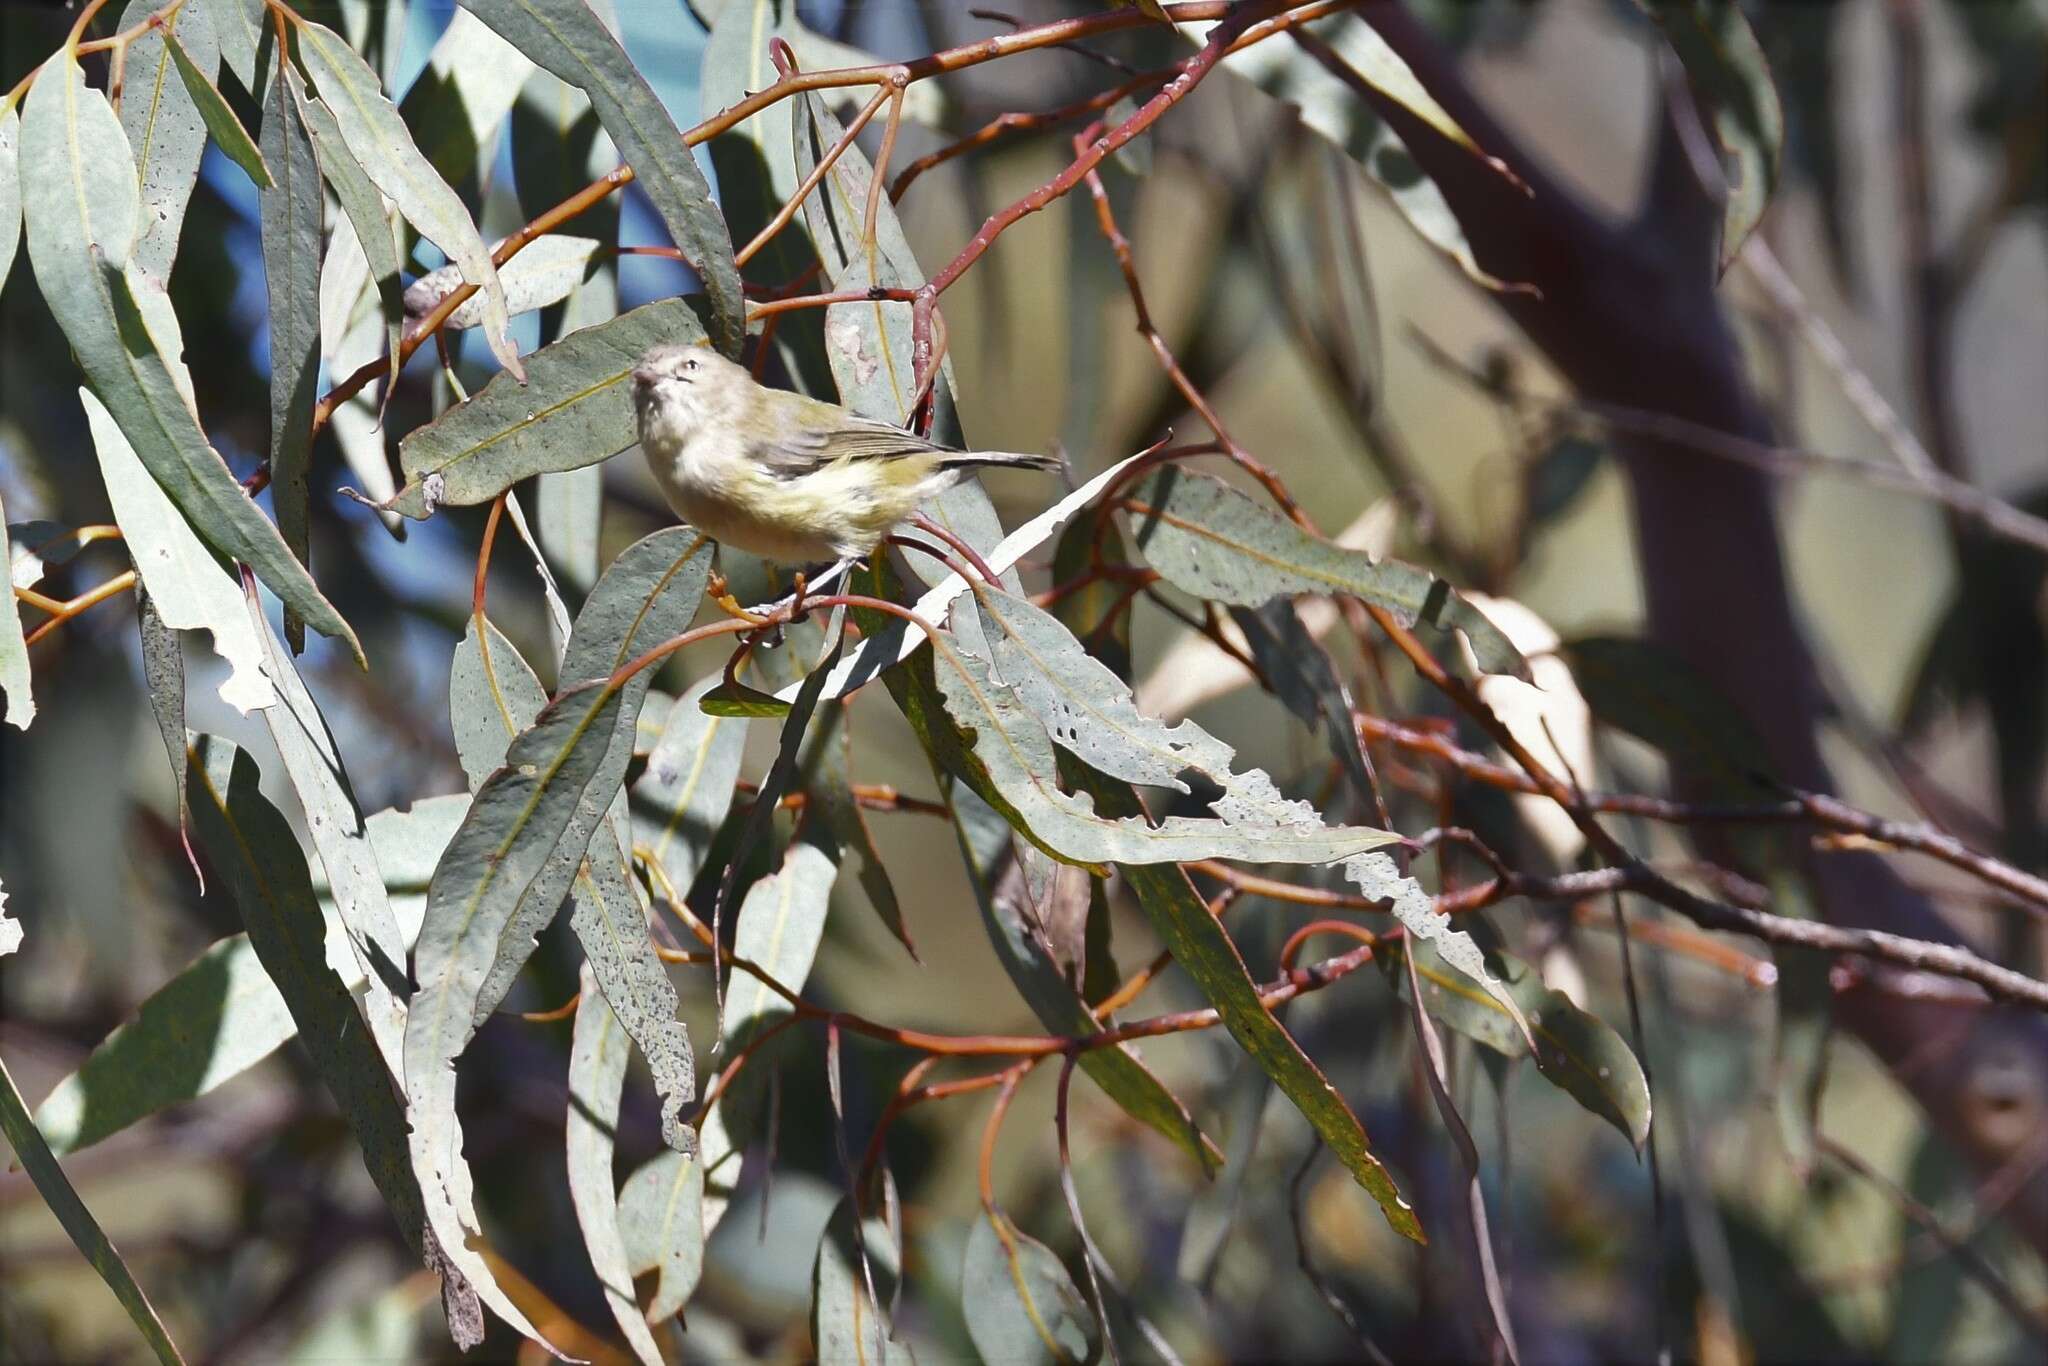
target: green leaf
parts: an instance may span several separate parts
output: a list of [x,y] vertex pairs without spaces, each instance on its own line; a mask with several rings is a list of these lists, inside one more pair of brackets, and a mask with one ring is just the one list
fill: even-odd
[[596,465],[574,471],[542,474],[538,480],[536,530],[547,561],[576,594],[587,594],[599,575],[604,501],[602,470]]
[[186,680],[184,654],[180,638],[163,620],[146,584],[137,584],[136,595],[141,662],[150,706],[171,766],[178,799],[181,837],[189,831],[189,812],[185,799],[188,759],[186,721]]
[[97,394],[156,481],[215,551],[248,564],[306,624],[346,644],[359,663],[364,662],[359,642],[205,439],[124,268],[136,230],[138,199],[126,138],[101,94],[86,87],[77,62],[61,53],[42,70],[31,92],[22,130],[23,173],[53,191],[30,200],[27,217],[30,254],[39,285]]
[[[0,605],[0,694],[5,700],[5,718],[18,729],[26,730],[37,712],[31,689],[32,677],[19,610],[11,594],[6,602]],[[4,507],[0,507],[0,563],[13,564],[4,512]],[[0,139],[4,139],[10,131],[0,122]],[[0,266],[0,283],[4,283],[4,266]]]
[[1208,1189],[1197,1194],[1188,1207],[1176,1263],[1180,1277],[1210,1296],[1229,1239],[1240,1223],[1240,1203],[1256,1154],[1263,1118],[1273,1090],[1271,1081],[1251,1057],[1238,1058],[1218,1104],[1227,1137],[1221,1177]]
[[1668,648],[1647,639],[1616,636],[1585,636],[1564,642],[1558,649],[1595,717],[1665,752],[1676,772],[1711,784],[1715,797],[1740,802],[1770,795],[1773,767],[1762,738],[1730,700],[1693,667]]
[[238,907],[259,961],[285,1000],[317,1070],[361,1145],[364,1162],[410,1247],[423,1250],[421,1195],[407,1158],[404,1117],[384,1063],[365,1029],[351,992],[326,959],[325,928],[304,857],[287,821],[259,792],[260,775],[254,762],[229,742],[202,736],[189,771],[188,792],[196,832],[212,866],[222,874]]
[[[883,1366],[916,1361],[908,1346],[893,1340],[885,1306],[894,1300],[901,1269],[899,1252],[886,1221],[873,1215],[861,1220],[856,1233],[856,1213],[851,1197],[839,1201],[820,1239],[813,1267],[810,1324],[814,1356],[821,1366]],[[867,1293],[871,1275],[874,1299]]]
[[[449,14],[448,23],[428,55],[427,64],[400,103],[409,126],[418,129],[421,151],[456,187],[470,188],[490,165],[497,135],[534,73],[534,63],[470,12],[458,8]],[[515,174],[522,196],[527,190],[526,177],[522,169]],[[564,192],[544,201],[550,205],[567,196]]]
[[485,298],[485,336],[498,360],[515,379],[524,379],[525,371],[510,335],[505,293],[488,250],[463,203],[420,152],[399,113],[382,92],[376,75],[340,37],[320,24],[302,21],[297,27],[300,55],[320,96],[333,115],[346,146],[371,181],[397,206],[401,214],[459,266],[466,281],[479,287]]
[[920,962],[898,894],[873,838],[873,834],[852,790],[850,743],[851,735],[841,709],[827,712],[827,722],[814,731],[803,785],[810,808],[829,836],[834,860],[843,866],[851,858],[857,879],[883,924],[915,961]]
[[1527,663],[1505,635],[1443,580],[1425,570],[1389,559],[1375,562],[1369,554],[1324,541],[1215,477],[1167,465],[1138,483],[1128,497],[1134,538],[1150,564],[1176,586],[1199,597],[1254,608],[1278,596],[1305,593],[1352,595],[1386,609],[1406,626],[1424,624],[1440,632],[1458,631],[1469,642],[1482,672],[1527,678]]
[[258,603],[251,597],[246,610],[264,650],[264,669],[278,690],[278,702],[262,714],[304,813],[311,841],[326,872],[326,887],[366,988],[361,1005],[373,1038],[394,1081],[402,1078],[405,1001],[410,992],[406,942],[392,908],[366,822],[356,800],[340,750],[296,666],[271,631]]
[[[745,242],[764,226],[795,191],[800,179],[791,154],[794,102],[783,99],[709,141],[706,146],[720,189],[720,207],[733,236]],[[700,65],[698,114],[710,118],[756,91],[766,89],[779,78],[769,55],[770,41],[778,36],[793,43],[802,30],[792,0],[732,0],[709,22]],[[815,259],[794,222],[781,231],[750,263],[752,275],[762,281],[788,279]]]
[[[166,281],[171,274],[189,201],[195,187],[208,135],[208,122],[176,60],[181,56],[205,85],[219,67],[220,55],[210,14],[188,2],[173,15],[169,29],[148,29],[131,42],[125,56],[120,121],[128,139],[139,174],[141,202],[140,229],[132,248],[133,261],[147,274]],[[133,0],[123,12],[119,26],[130,29],[164,8],[170,0]]]
[[[546,234],[532,241],[498,271],[506,292],[508,309],[514,316],[560,303],[583,282],[591,268],[593,255],[603,246],[597,239],[561,234]],[[446,265],[415,280],[403,293],[407,317],[422,318],[462,284],[460,270]],[[482,297],[474,294],[450,315],[444,327],[467,330],[483,322]]]
[[[1537,1044],[1536,1061],[1543,1077],[1621,1133],[1639,1152],[1648,1137],[1653,1103],[1640,1065],[1626,1041],[1601,1019],[1581,1009],[1562,993],[1547,987],[1536,969],[1488,944],[1485,957],[1490,971],[1513,995]],[[1416,956],[1417,975],[1424,984],[1425,1006],[1445,1026],[1511,1059],[1528,1056],[1527,1037],[1499,1001],[1478,990],[1468,978],[1448,968],[1434,948],[1424,947]],[[1402,949],[1394,944],[1382,956],[1382,967],[1405,997],[1405,974],[1400,966]]]
[[581,973],[581,993],[575,1018],[569,1069],[565,1148],[570,1196],[603,1295],[623,1336],[643,1366],[660,1366],[662,1357],[636,1303],[613,1174],[616,1130],[629,1057],[628,1037],[599,991],[589,964]]
[[64,1174],[35,1125],[4,1061],[0,1061],[0,1128],[28,1176],[69,1237],[118,1298],[157,1359],[169,1366],[182,1366],[182,1359],[151,1304],[120,1256]]
[[721,679],[716,673],[698,682],[670,707],[641,777],[631,786],[634,843],[644,846],[679,895],[686,893],[704,866],[706,855],[732,803],[746,737],[746,728],[700,710],[700,701]]
[[529,356],[529,382],[523,387],[497,376],[477,394],[404,437],[399,452],[408,483],[391,506],[411,518],[425,518],[438,506],[480,504],[531,475],[592,465],[635,444],[638,438],[629,373],[651,345],[700,339],[703,330],[688,300],[674,297],[642,306],[605,323],[579,330]]
[[[140,578],[165,626],[174,629],[204,629],[211,634],[215,650],[229,666],[229,675],[219,688],[222,699],[244,713],[274,705],[277,692],[263,671],[264,650],[245,608],[240,587],[209,550],[145,468],[108,411],[90,390],[80,389],[80,394],[110,502]],[[184,744],[180,720],[179,743]]]
[[586,603],[564,659],[563,678],[594,680],[568,686],[512,743],[501,766],[486,778],[435,871],[414,962],[419,986],[408,1017],[406,1065],[414,1164],[424,1187],[448,1190],[449,1202],[431,1210],[440,1243],[497,1314],[530,1336],[534,1334],[466,1242],[478,1221],[467,1200],[470,1181],[454,1106],[454,1060],[505,992],[533,946],[533,936],[555,913],[581,865],[588,846],[621,787],[650,674],[644,670],[616,689],[607,676],[633,656],[679,632],[698,607],[710,557],[708,544],[686,526],[650,535],[620,555]]
[[1056,1255],[1043,1244],[1022,1233],[1000,1212],[985,1212],[975,1218],[967,1240],[961,1271],[961,1306],[971,1340],[984,1361],[1009,1366],[1093,1362],[1102,1348],[1101,1334],[1091,1308]]
[[713,338],[727,356],[738,357],[745,330],[745,302],[728,232],[701,170],[667,110],[616,39],[581,0],[461,0],[496,31],[541,66],[587,94],[602,123],[666,225],[672,238],[702,278],[710,304]]
[[187,9],[204,13],[218,38],[221,57],[251,96],[260,96],[257,79],[259,50],[263,46],[267,9],[266,0],[187,0]]
[[1320,731],[1343,772],[1349,778],[1357,801],[1372,810],[1375,787],[1361,748],[1349,693],[1327,651],[1302,623],[1293,602],[1277,599],[1257,609],[1233,607],[1230,614],[1243,633],[1252,656],[1284,705],[1311,729]]
[[547,703],[547,695],[534,672],[515,647],[488,619],[472,615],[452,657],[450,675],[450,716],[458,758],[473,790],[503,764],[510,741],[529,727]]
[[[751,961],[791,990],[801,991],[814,962],[821,939],[837,867],[824,849],[801,839],[788,847],[780,869],[751,886],[738,914],[732,956]],[[722,1042],[728,1057],[792,1011],[788,1002],[749,972],[735,972],[726,995]]]
[[1680,59],[1718,142],[1726,177],[1720,258],[1723,270],[1732,263],[1762,215],[1778,179],[1785,135],[1784,113],[1763,49],[1740,6],[1695,0],[1638,0],[1657,22]]
[[[351,154],[328,107],[307,92],[296,71],[287,66],[285,76],[304,129],[311,138],[323,179],[332,187],[376,287],[384,325],[389,382],[397,378],[403,317],[401,261],[391,222],[386,216],[382,195]],[[384,467],[381,436],[376,442],[379,469]],[[330,365],[339,358],[329,356]]]
[[[1297,1108],[1360,1185],[1379,1204],[1391,1228],[1404,1236],[1423,1242],[1421,1226],[1370,1147],[1362,1126],[1343,1098],[1263,1002],[1238,949],[1179,866],[1123,864],[1119,869],[1166,948],[1201,988],[1231,1034]],[[1139,812],[1140,806],[1129,786],[1070,765],[1078,790],[1093,794],[1097,807],[1112,816]]]
[[701,1277],[704,1249],[704,1164],[701,1158],[666,1149],[632,1172],[618,1198],[618,1216],[633,1276],[657,1273],[656,1286],[644,1316],[649,1323],[663,1323],[681,1311]]
[[166,45],[186,89],[207,129],[224,154],[246,173],[259,189],[271,189],[274,180],[266,159],[214,85],[209,74],[198,67],[176,36],[167,35]]
[[0,109],[0,287],[4,287],[19,245],[21,225],[22,201],[19,159],[20,119],[15,107],[9,105]]
[[[1051,958],[1014,901],[1000,895],[1003,851],[1013,842],[1010,828],[1000,815],[964,786],[952,785],[949,795],[956,831],[989,940],[1011,982],[1050,1034],[1085,1037],[1102,1029],[1071,982]],[[1194,1160],[1205,1173],[1214,1173],[1219,1155],[1172,1092],[1125,1046],[1093,1048],[1080,1054],[1079,1068],[1133,1118],[1155,1130]]]
[[[1501,288],[1503,283],[1480,268],[1459,222],[1435,184],[1423,175],[1402,141],[1386,122],[1361,108],[1361,97],[1348,82],[1326,68],[1307,47],[1282,41],[1259,43],[1224,59],[1224,71],[1247,80],[1273,98],[1298,107],[1302,123],[1351,157],[1389,196],[1395,206],[1424,239],[1455,262],[1468,277],[1489,288]],[[1471,140],[1427,93],[1411,70],[1367,22],[1349,15],[1311,33],[1375,87],[1456,142],[1472,148]]]
[[[314,148],[285,81],[273,81],[262,129],[264,147],[277,170],[258,179],[264,274],[270,308],[270,448],[271,495],[281,536],[301,563],[310,565],[310,469],[313,433],[311,423],[320,374],[319,284],[322,252],[323,192]],[[304,648],[304,628],[288,613],[285,620],[285,636],[295,652]]]
[[56,1084],[37,1109],[36,1122],[58,1154],[80,1151],[167,1107],[203,1096],[265,1058],[296,1034],[296,1023],[244,934],[218,941],[140,1004],[134,1016],[105,1036],[78,1069]]

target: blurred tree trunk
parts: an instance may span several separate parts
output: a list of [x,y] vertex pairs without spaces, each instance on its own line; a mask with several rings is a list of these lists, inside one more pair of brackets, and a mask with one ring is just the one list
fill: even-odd
[[[1694,174],[1677,120],[1665,109],[1638,217],[1625,225],[1604,221],[1537,165],[1473,97],[1450,56],[1400,4],[1382,2],[1363,12],[1457,122],[1488,152],[1505,160],[1534,192],[1528,194],[1389,100],[1375,103],[1447,198],[1485,270],[1504,280],[1535,285],[1542,297],[1504,293],[1498,303],[1589,401],[1669,415],[1756,442],[1776,441],[1717,297],[1719,203]],[[1759,471],[1673,443],[1616,434],[1629,483],[1651,636],[1683,657],[1743,710],[1766,740],[1780,775],[1794,784],[1824,792],[1832,787],[1817,738],[1830,703],[1795,616],[1778,536],[1771,479]],[[1925,1108],[1932,1122],[1987,1175],[2026,1157],[2048,1109],[2048,1023],[2028,1014],[1910,999],[1874,983],[1837,995],[1837,1018],[1885,1062]],[[1960,938],[1932,904],[1872,854],[1832,854],[1811,863],[1822,912],[1832,922],[1946,942]],[[2035,1248],[2048,1256],[2048,1179],[2029,1178],[2006,1208]]]

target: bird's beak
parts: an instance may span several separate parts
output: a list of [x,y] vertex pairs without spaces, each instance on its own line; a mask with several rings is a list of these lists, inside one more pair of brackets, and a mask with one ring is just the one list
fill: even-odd
[[630,375],[638,388],[649,388],[656,384],[661,377],[655,368],[645,365],[635,366]]

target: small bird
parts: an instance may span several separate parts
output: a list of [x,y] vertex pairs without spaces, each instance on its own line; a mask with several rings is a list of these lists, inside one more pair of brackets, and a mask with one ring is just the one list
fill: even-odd
[[862,559],[923,503],[982,466],[1056,470],[1063,464],[1057,457],[1004,452],[952,450],[894,426],[855,415],[841,406],[757,383],[746,369],[700,344],[665,344],[647,351],[632,373],[641,445],[658,484],[677,513],[715,540],[787,566]]

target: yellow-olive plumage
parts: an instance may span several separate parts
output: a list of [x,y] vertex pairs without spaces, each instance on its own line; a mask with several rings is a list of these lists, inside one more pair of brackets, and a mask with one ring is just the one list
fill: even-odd
[[648,351],[633,372],[640,441],[655,477],[677,514],[718,541],[789,566],[863,557],[921,504],[981,465],[1058,469],[1053,457],[1003,452],[962,452],[934,444],[906,430],[857,416],[842,407],[756,383],[747,370],[701,345],[664,345]]

